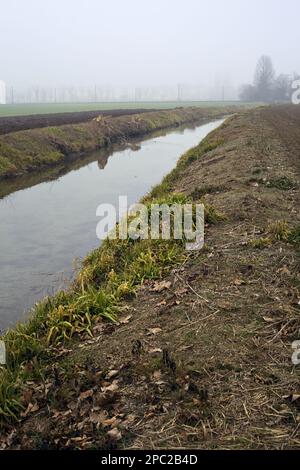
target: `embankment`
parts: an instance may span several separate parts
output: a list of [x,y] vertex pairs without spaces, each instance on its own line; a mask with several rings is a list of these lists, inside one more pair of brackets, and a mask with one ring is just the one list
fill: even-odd
[[[273,107],[253,110],[231,117],[199,145],[185,154],[174,171],[145,198],[146,202],[202,201],[206,208],[206,247],[198,253],[186,253],[182,241],[108,241],[88,256],[73,288],[45,301],[34,309],[32,321],[11,331],[4,337],[8,350],[8,365],[1,373],[0,390],[0,412],[3,425],[9,428],[1,433],[0,443],[3,448],[58,449],[149,448],[149,441],[152,448],[253,449],[299,449],[299,367],[292,363],[292,343],[299,338],[299,294],[300,290],[299,259],[300,236],[299,195],[300,168],[299,163],[300,107]],[[11,423],[22,416],[17,425]]]
[[107,117],[102,115],[87,122],[76,124],[53,127],[48,127],[41,129],[33,129],[11,133],[0,136],[0,179],[19,176],[28,173],[41,170],[46,167],[55,165],[89,152],[106,147],[115,142],[124,142],[132,138],[141,137],[153,131],[193,122],[199,122],[205,119],[213,119],[233,112],[237,108],[230,107],[226,108],[180,108],[171,110],[151,112],[115,117]]
[[154,109],[150,110],[144,109],[113,109],[111,110],[86,111],[72,112],[66,112],[43,114],[38,114],[18,116],[0,116],[0,135],[6,134],[23,130],[33,129],[73,124],[79,124],[90,121],[98,116],[117,117],[125,115],[130,115],[156,111]]

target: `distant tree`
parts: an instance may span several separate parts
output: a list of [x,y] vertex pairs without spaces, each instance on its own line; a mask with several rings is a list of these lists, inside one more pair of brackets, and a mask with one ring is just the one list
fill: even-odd
[[258,62],[256,68],[253,85],[248,84],[243,86],[240,91],[239,96],[242,101],[251,101],[258,102],[256,101],[269,102],[276,101],[278,102],[290,100],[293,90],[292,83],[296,80],[300,79],[300,75],[296,73],[292,75],[282,74],[276,77],[271,57],[263,55]]
[[289,100],[291,94],[292,88],[291,89],[292,80],[290,76],[285,74],[280,74],[275,80],[274,84],[273,97],[275,101],[285,101]]
[[240,90],[239,95],[240,100],[242,101],[249,102],[253,102],[257,101],[257,91],[255,87],[255,86],[249,84],[247,85],[243,85]]
[[300,78],[300,74],[299,74],[296,72],[294,72],[292,76],[292,77],[291,81],[294,82],[292,81],[299,80]]
[[272,101],[272,95],[274,87],[275,71],[273,66],[272,59],[268,56],[263,55],[258,61],[255,74],[254,85],[256,88],[257,93],[257,97],[259,101],[265,101],[267,102]]

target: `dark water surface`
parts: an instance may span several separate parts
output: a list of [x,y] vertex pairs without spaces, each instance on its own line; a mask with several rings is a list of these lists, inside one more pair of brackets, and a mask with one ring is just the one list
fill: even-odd
[[[117,149],[110,154],[104,151],[89,156],[82,167],[77,163],[77,169],[60,168],[61,177],[54,173],[51,181],[37,184],[33,175],[31,183],[26,182],[20,187],[33,186],[18,190],[12,187],[13,192],[0,200],[0,329],[4,329],[15,324],[19,319],[24,319],[29,308],[44,296],[53,293],[65,284],[65,280],[71,277],[74,267],[74,259],[80,259],[101,243],[96,237],[96,225],[99,220],[96,216],[96,207],[102,203],[118,204],[118,195],[127,195],[129,204],[136,202],[175,167],[177,160],[186,150],[196,145],[211,131],[220,125],[223,121],[219,120],[190,129],[178,129],[162,136],[149,138],[137,144]],[[0,196],[6,193],[4,185],[0,182]]]

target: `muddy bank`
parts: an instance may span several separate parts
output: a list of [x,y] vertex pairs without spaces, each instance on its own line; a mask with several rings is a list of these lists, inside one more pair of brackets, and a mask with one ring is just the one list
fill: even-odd
[[48,127],[41,129],[34,129],[7,134],[0,137],[0,179],[19,176],[28,173],[40,170],[48,166],[56,165],[76,156],[78,157],[84,153],[107,147],[113,143],[120,142],[125,142],[129,139],[140,137],[153,131],[192,122],[200,122],[204,119],[217,118],[233,112],[234,107],[222,108],[189,108],[145,113],[116,117],[105,117],[101,115],[88,122],[75,125],[67,125],[56,127]]
[[10,422],[22,413],[22,422],[9,427],[0,439],[3,448],[68,449],[149,448],[149,441],[153,449],[183,448],[220,449],[295,449],[300,447],[299,420],[299,367],[292,363],[292,342],[299,339],[299,251],[300,243],[299,188],[300,176],[298,146],[290,145],[300,126],[300,112],[294,107],[272,107],[243,113],[230,118],[199,145],[185,154],[174,171],[148,196],[147,201],[203,201],[206,207],[206,247],[199,253],[187,254],[180,242],[152,241],[117,241],[91,253],[86,260],[74,290],[50,299],[36,309],[34,321],[7,336],[10,365],[2,380],[2,422]]

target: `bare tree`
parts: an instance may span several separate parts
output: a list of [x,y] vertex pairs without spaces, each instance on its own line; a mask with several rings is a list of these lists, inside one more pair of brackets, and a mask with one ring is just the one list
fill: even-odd
[[292,88],[291,85],[292,80],[290,76],[285,74],[280,74],[276,79],[274,85],[274,99],[277,101],[285,101],[289,100],[291,93]]
[[256,89],[253,85],[249,84],[242,86],[239,93],[239,97],[241,101],[249,102],[253,102],[257,101],[257,93]]
[[272,94],[274,86],[275,72],[272,61],[272,59],[268,56],[263,55],[259,60],[256,69],[255,75],[254,84],[256,88],[257,94],[258,99],[262,101],[267,101],[267,102],[272,100]]

